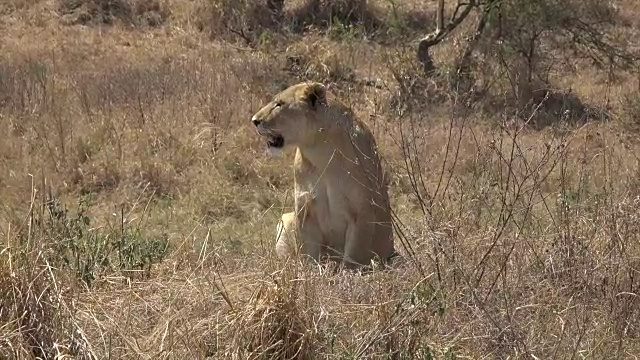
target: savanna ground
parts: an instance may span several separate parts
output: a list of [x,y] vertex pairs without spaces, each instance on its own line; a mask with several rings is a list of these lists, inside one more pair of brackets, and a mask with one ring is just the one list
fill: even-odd
[[[335,1],[333,5],[306,0],[289,1],[275,14],[262,1],[110,0],[6,0],[0,6],[0,355],[3,359],[67,358],[224,359],[268,358],[331,359],[633,359],[640,355],[640,87],[635,54],[638,50],[640,5],[634,0],[547,2],[522,16],[516,14],[518,0],[503,1],[505,19],[491,20],[489,30],[478,42],[464,77],[450,75],[481,15],[476,11],[433,51],[437,73],[425,75],[415,58],[416,41],[434,29],[434,1]],[[269,158],[248,120],[274,92],[305,78],[325,83],[374,130],[391,180],[392,205],[396,216],[396,246],[407,261],[387,270],[364,274],[330,271],[303,263],[274,260],[275,221],[292,206],[292,151],[282,158]],[[599,31],[583,34],[564,31],[579,18]],[[535,52],[512,51],[534,43]],[[528,67],[528,80],[522,80],[522,63]],[[627,55],[627,66],[616,64]]]

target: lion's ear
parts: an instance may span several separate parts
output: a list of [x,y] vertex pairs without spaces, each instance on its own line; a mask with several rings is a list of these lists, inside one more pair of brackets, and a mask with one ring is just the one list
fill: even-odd
[[319,104],[326,103],[326,88],[323,84],[314,82],[309,84],[305,91],[305,96],[306,100],[311,106],[315,108]]

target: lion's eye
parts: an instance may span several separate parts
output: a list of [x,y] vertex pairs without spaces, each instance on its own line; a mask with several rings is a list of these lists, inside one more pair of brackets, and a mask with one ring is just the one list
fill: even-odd
[[281,107],[283,104],[283,102],[282,101],[278,101],[277,103],[276,101],[275,108]]

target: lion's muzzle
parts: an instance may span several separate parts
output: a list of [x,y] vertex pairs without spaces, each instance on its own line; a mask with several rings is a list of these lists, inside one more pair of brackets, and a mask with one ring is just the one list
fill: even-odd
[[284,145],[284,138],[280,135],[272,135],[268,137],[267,143],[269,147],[278,148],[282,148]]
[[255,116],[253,116],[251,120],[253,124],[257,127],[261,124],[262,120],[258,118]]
[[267,144],[269,148],[274,148],[279,149],[284,146],[284,139],[282,135],[277,133],[272,130],[265,128],[262,120],[252,116],[252,122],[256,128],[258,135],[262,136],[267,138]]

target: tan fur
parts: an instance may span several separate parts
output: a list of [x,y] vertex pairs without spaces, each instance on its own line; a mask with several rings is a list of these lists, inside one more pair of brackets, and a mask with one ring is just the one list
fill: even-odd
[[259,110],[252,118],[259,134],[274,144],[284,138],[284,147],[296,147],[294,167],[295,212],[284,214],[277,227],[277,239],[276,250],[279,256],[284,257],[295,254],[300,247],[303,253],[318,261],[326,255],[333,259],[342,261],[348,266],[369,264],[374,257],[385,260],[394,254],[392,223],[387,186],[373,136],[363,123],[358,120],[350,110],[338,102],[327,100],[325,85],[318,83],[307,82],[294,85],[277,94],[272,101]]

